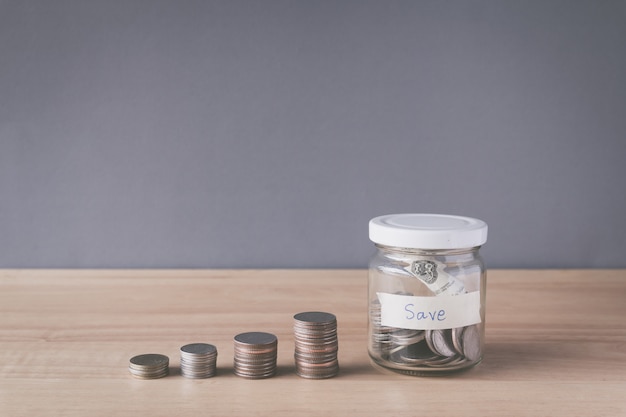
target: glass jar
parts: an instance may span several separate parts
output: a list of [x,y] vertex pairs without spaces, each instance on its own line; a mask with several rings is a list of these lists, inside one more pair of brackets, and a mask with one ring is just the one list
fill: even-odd
[[369,236],[378,249],[370,261],[368,293],[369,318],[368,325],[368,352],[374,364],[396,372],[411,375],[432,375],[460,371],[474,366],[482,360],[484,341],[486,270],[478,250],[487,240],[487,223],[470,217],[434,214],[395,214],[373,218],[369,224]]

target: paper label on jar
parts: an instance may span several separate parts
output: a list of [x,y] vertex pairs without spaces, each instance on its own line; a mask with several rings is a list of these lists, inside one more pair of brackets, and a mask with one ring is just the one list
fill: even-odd
[[381,325],[385,326],[408,329],[423,330],[448,329],[467,326],[481,322],[480,309],[480,291],[452,296],[426,297],[401,295],[379,292],[377,295],[381,305]]

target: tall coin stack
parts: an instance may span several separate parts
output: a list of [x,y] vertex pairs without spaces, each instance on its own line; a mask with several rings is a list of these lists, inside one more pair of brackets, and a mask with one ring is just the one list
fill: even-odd
[[238,334],[234,339],[234,373],[239,376],[250,379],[259,379],[272,377],[276,374],[277,350],[277,337],[273,334],[261,332],[250,332]]
[[193,343],[180,347],[180,355],[181,353],[180,361],[181,373],[184,377],[197,379],[213,377],[216,372],[217,349],[214,345],[203,343]]
[[300,377],[312,379],[321,379],[334,377],[339,372],[339,366],[337,356],[338,349],[337,322],[335,315],[323,312],[305,312],[294,315],[295,362],[296,372]]
[[169,359],[167,356],[160,354],[143,354],[135,356],[130,359],[129,372],[135,377],[141,379],[155,379],[164,377],[169,374]]

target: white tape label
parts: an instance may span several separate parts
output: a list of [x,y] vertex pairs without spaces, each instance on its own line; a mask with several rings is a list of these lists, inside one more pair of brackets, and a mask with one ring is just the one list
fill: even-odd
[[420,330],[448,329],[467,326],[481,322],[480,309],[480,291],[451,296],[425,297],[399,295],[380,292],[377,295],[381,305],[381,324],[384,326]]

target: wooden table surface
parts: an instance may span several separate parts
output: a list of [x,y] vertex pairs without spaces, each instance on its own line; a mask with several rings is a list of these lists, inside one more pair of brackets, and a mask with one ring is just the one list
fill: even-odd
[[[488,277],[485,360],[479,366],[464,373],[443,377],[412,377],[380,372],[370,365],[366,350],[366,304],[367,270],[0,270],[0,416],[196,416],[200,415],[345,416],[615,416],[626,415],[626,270],[489,270]],[[294,373],[292,323],[294,313],[311,310],[332,311],[338,320],[340,375],[329,380],[306,380]],[[233,335],[248,331],[265,331],[278,335],[278,375],[266,380],[248,380],[233,375]],[[190,342],[208,342],[218,346],[217,377],[195,381],[179,375],[179,347]],[[161,353],[170,356],[171,375],[159,380],[138,380],[128,373],[128,360],[140,353]]]

